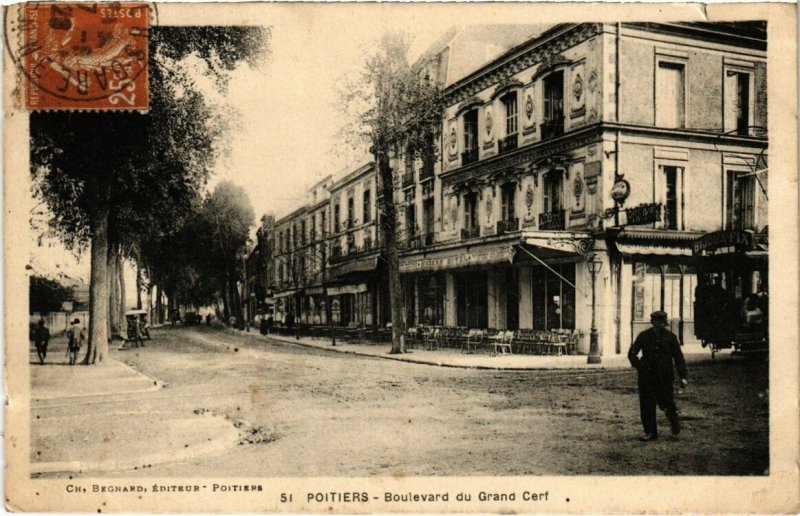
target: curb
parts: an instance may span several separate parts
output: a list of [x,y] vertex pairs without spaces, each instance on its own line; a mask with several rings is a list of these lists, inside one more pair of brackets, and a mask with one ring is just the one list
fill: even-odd
[[222,453],[235,447],[239,440],[239,434],[236,428],[229,424],[224,418],[217,416],[212,417],[226,424],[225,435],[208,443],[204,443],[191,449],[187,448],[180,449],[168,456],[164,454],[155,454],[119,461],[66,461],[31,463],[29,474],[105,472],[125,470],[141,469],[157,465],[171,464]]
[[258,336],[288,344],[292,344],[309,348],[338,353],[355,355],[415,364],[463,369],[499,371],[522,371],[549,370],[556,371],[560,370],[569,371],[594,371],[598,370],[611,371],[627,369],[626,367],[610,367],[602,365],[591,367],[558,367],[536,366],[523,367],[517,366],[497,366],[477,365],[455,364],[439,362],[423,359],[412,359],[394,355],[371,354],[354,350],[340,349],[336,349],[332,346],[328,347],[320,346],[303,342],[289,337],[268,335],[264,336]]

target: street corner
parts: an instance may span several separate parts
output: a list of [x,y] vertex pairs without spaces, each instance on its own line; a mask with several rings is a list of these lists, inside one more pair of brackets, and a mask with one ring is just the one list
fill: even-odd
[[31,474],[104,472],[142,469],[204,457],[224,452],[243,442],[243,434],[233,421],[221,416],[196,412],[185,417],[175,417],[175,413],[150,411],[138,413],[127,411],[123,413],[104,414],[105,424],[100,427],[94,423],[91,413],[67,416],[38,417],[32,421]]

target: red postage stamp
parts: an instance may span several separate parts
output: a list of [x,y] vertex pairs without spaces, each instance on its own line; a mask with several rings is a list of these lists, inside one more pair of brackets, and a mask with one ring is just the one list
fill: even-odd
[[20,11],[19,29],[21,33],[18,65],[25,76],[25,105],[28,110],[146,110],[149,106],[148,75],[147,71],[148,53],[149,7],[146,3],[28,3]]

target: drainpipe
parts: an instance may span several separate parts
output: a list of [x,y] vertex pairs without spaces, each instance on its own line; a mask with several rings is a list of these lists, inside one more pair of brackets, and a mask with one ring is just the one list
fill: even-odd
[[[615,323],[616,327],[615,349],[616,354],[621,354],[622,350],[621,333],[622,280],[622,255],[617,251],[614,252],[616,292]],[[617,22],[615,48],[616,53],[615,66],[615,120],[619,125],[620,119],[620,58],[621,22]],[[619,176],[620,130],[617,128],[615,143],[615,175]],[[619,224],[619,212],[615,213],[615,220],[617,227]]]

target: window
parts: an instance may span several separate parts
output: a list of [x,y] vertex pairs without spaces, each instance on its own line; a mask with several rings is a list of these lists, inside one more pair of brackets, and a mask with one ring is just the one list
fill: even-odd
[[363,222],[367,223],[371,221],[371,193],[369,189],[365,189],[363,195]]
[[750,77],[748,73],[736,73],[736,132],[740,135],[747,135],[750,123],[749,120],[750,93],[749,89]]
[[543,198],[543,208],[545,213],[552,213],[560,211],[562,208],[561,198],[563,173],[560,171],[554,171],[545,175],[544,179]]
[[679,189],[678,180],[679,178],[678,167],[672,166],[664,166],[665,184],[665,207],[664,220],[666,229],[679,229],[678,222],[679,218]]
[[518,96],[516,90],[505,95],[502,100],[505,108],[506,120],[506,136],[513,135],[518,132]]
[[563,98],[564,86],[563,71],[558,71],[552,73],[545,78],[543,84],[543,115],[542,138],[548,138],[558,136],[563,134],[564,125],[563,106],[564,105]]
[[326,223],[326,214],[323,210],[323,212],[321,212],[321,232],[322,236],[325,236],[327,232]]
[[316,215],[312,215],[310,221],[310,239],[312,243],[317,240],[316,239]]
[[727,197],[726,201],[727,209],[727,223],[728,229],[737,230],[754,229],[755,223],[755,195],[756,189],[755,180],[755,176],[748,173],[729,171],[727,181]]
[[406,225],[408,236],[410,237],[416,234],[416,213],[415,206],[412,202],[406,209]]
[[306,239],[306,229],[307,231],[306,225],[306,221],[302,219],[301,223],[300,240],[301,244],[304,244]]
[[[427,240],[431,238],[434,232],[434,200],[431,198],[423,201],[423,216],[424,232]],[[427,245],[430,242],[426,242]]]
[[464,126],[464,153],[462,158],[463,164],[468,164],[477,161],[478,157],[478,109],[472,109],[464,114],[463,120]]
[[464,196],[464,229],[471,230],[478,226],[478,201],[476,193],[469,193]]
[[347,222],[348,228],[353,227],[354,223],[354,201],[353,197],[348,197],[347,218]]
[[333,218],[334,232],[339,232],[340,230],[340,206],[338,203],[334,205],[334,211]]
[[501,216],[503,221],[513,221],[515,218],[515,195],[517,186],[516,183],[510,183],[503,186],[501,192]]
[[656,76],[656,109],[655,118],[657,126],[671,128],[685,128],[685,93],[684,64],[664,61],[659,61]]

